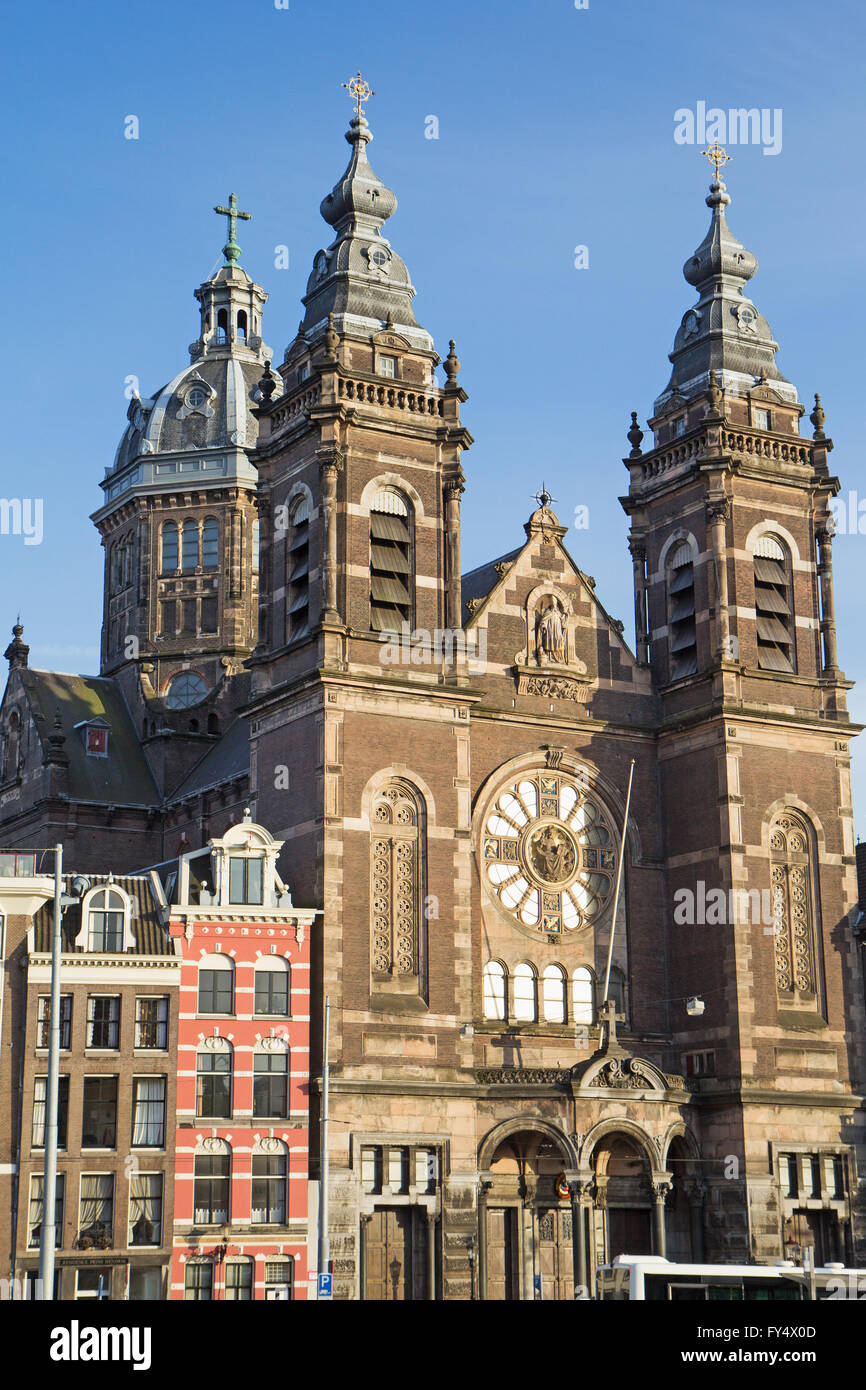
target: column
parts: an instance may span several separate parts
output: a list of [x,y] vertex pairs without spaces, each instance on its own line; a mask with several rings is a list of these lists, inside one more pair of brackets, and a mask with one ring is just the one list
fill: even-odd
[[569,1192],[571,1205],[574,1283],[577,1288],[589,1292],[588,1283],[586,1224],[585,1214],[586,1210],[586,1198],[591,1188],[591,1182],[579,1180],[569,1182]]
[[431,1206],[427,1208],[426,1214],[427,1226],[427,1253],[428,1275],[428,1300],[435,1301],[436,1297],[436,1233],[437,1225],[435,1209]]
[[487,1216],[487,1205],[492,1181],[482,1179],[479,1184],[478,1203],[478,1226],[477,1247],[478,1251],[477,1268],[478,1286],[477,1295],[479,1300],[487,1301],[487,1241],[488,1237]]
[[337,554],[336,495],[337,477],[343,466],[343,453],[335,444],[318,449],[320,469],[320,501],[322,517],[321,532],[321,563],[323,598],[322,621],[338,623],[340,618],[337,606]]
[[257,510],[259,522],[259,565],[258,612],[251,615],[255,625],[253,635],[255,647],[264,648],[269,645],[272,626],[273,580],[273,548],[271,494],[260,493],[257,500]]
[[730,516],[731,508],[729,499],[725,497],[707,502],[706,509],[707,519],[712,531],[712,542],[716,583],[717,621],[718,645],[717,657],[722,660],[734,659],[730,633],[729,596],[726,545],[726,523]]
[[359,1295],[361,1302],[367,1299],[367,1229],[372,1218],[371,1214],[362,1214],[360,1216],[359,1239]]
[[832,537],[836,528],[831,518],[829,525],[819,530],[817,536],[820,549],[819,572],[821,600],[821,630],[823,638],[824,656],[824,672],[834,674],[838,672],[837,646],[834,606],[832,565]]
[[652,1184],[654,1201],[653,1218],[654,1235],[653,1244],[654,1248],[653,1253],[658,1256],[666,1257],[665,1203],[666,1198],[672,1187],[672,1181],[668,1178],[663,1179],[654,1179]]
[[643,540],[633,539],[628,542],[633,562],[635,617],[636,651],[638,663],[644,665],[648,663],[649,653],[647,603],[646,548]]
[[444,487],[445,503],[446,590],[446,627],[453,632],[462,628],[461,613],[460,525],[460,498],[464,488],[461,472],[460,476],[447,480]]

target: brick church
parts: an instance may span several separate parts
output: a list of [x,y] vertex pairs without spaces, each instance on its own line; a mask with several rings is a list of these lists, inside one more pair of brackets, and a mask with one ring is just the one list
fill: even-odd
[[132,871],[200,847],[242,819],[244,805],[283,845],[279,869],[299,905],[324,912],[312,936],[312,1074],[321,1055],[323,998],[331,1001],[330,1243],[337,1297],[371,1299],[572,1298],[600,1264],[625,1251],[715,1262],[773,1262],[812,1247],[817,1263],[866,1261],[864,983],[859,948],[846,682],[835,648],[830,501],[838,490],[819,397],[807,421],[795,387],[780,374],[770,326],[746,293],[758,261],[731,233],[717,150],[706,235],[683,268],[694,299],[676,328],[669,376],[643,433],[633,414],[625,460],[635,611],[634,649],[604,607],[543,490],[523,529],[488,564],[461,576],[461,495],[473,480],[454,342],[443,361],[414,312],[410,273],[384,232],[397,200],[367,162],[372,134],[359,102],[348,132],[349,165],[320,205],[330,243],[314,255],[300,326],[276,371],[262,336],[266,292],[241,268],[233,197],[222,269],[196,290],[201,320],[188,365],[148,399],[136,395],[94,519],[106,552],[100,676],[33,671],[20,623],[6,652],[11,670],[0,713],[0,843],[7,847],[64,844],[66,862],[81,870]]

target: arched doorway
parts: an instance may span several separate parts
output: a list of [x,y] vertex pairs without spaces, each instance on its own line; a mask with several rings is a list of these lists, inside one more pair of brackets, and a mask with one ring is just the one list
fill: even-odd
[[669,1147],[666,1166],[672,1177],[672,1187],[665,1204],[666,1255],[669,1260],[686,1263],[699,1258],[698,1252],[693,1249],[693,1224],[689,1189],[694,1186],[691,1176],[691,1155],[682,1137],[675,1137]]
[[567,1144],[551,1127],[547,1132],[528,1128],[509,1133],[489,1148],[483,1174],[482,1257],[480,1264],[481,1296],[492,1301],[529,1300],[574,1300],[572,1203],[564,1174],[571,1162]]
[[592,1165],[595,1176],[595,1199],[593,1245],[596,1265],[609,1263],[620,1254],[653,1254],[653,1193],[648,1155],[634,1137],[614,1131],[600,1140],[592,1155]]

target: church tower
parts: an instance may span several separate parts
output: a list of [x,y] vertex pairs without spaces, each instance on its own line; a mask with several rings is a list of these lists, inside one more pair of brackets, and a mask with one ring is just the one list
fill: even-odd
[[248,218],[232,193],[228,206],[214,209],[228,218],[229,233],[218,272],[194,291],[200,307],[200,331],[189,350],[190,363],[150,398],[132,394],[125,433],[103,481],[104,501],[92,518],[102,537],[105,555],[101,674],[119,680],[159,785],[168,792],[231,722],[249,687],[242,665],[256,644],[258,576],[257,474],[251,460],[259,432],[253,408],[269,352],[262,339],[262,311],[268,295],[241,267],[236,222]]
[[[648,450],[635,416],[631,417],[628,496],[621,500],[630,519],[638,658],[648,664],[659,703],[659,782],[665,841],[671,995],[690,993],[697,977],[706,982],[706,1013],[680,1019],[674,1037],[706,1079],[701,1085],[715,1114],[706,1120],[705,1155],[734,1155],[741,1180],[719,1190],[733,1217],[717,1221],[714,1258],[776,1259],[780,1240],[811,1230],[818,1259],[845,1259],[864,1217],[855,1209],[856,1169],[849,1145],[858,1136],[853,1091],[864,1082],[863,1011],[850,918],[857,897],[850,779],[847,683],[838,663],[833,605],[830,502],[840,485],[829,469],[830,441],[819,397],[811,414],[812,437],[799,432],[804,408],[775,363],[776,347],[768,323],[745,292],[758,264],[727,225],[728,192],[718,173],[727,157],[717,148],[706,153],[716,166],[709,193],[710,227],[683,272],[699,296],[676,330],[670,380],[655,404]],[[825,1159],[848,1166],[845,1182],[818,1182],[807,1210],[807,1178]],[[749,1220],[738,1230],[736,1212],[746,1206]],[[779,1104],[779,1085],[789,1094],[790,1105]]]

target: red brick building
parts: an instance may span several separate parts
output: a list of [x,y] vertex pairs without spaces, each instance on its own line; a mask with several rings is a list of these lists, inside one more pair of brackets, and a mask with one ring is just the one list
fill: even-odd
[[282,844],[247,819],[201,850],[182,856],[166,885],[170,900],[170,932],[182,956],[177,1064],[178,1072],[174,1236],[171,1293],[173,1299],[306,1299],[309,1294],[308,1219],[310,943],[317,913],[295,907],[274,866]]

